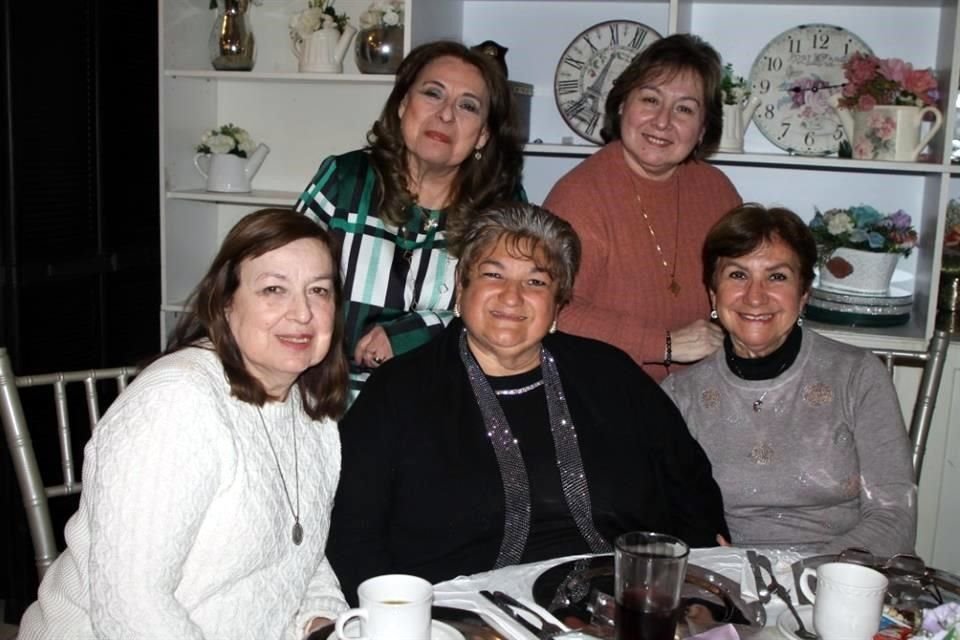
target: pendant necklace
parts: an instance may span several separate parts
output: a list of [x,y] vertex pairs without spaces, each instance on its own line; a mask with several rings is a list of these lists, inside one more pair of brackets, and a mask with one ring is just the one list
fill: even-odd
[[762,410],[763,401],[769,390],[765,390],[759,398],[752,403],[752,407],[753,411],[758,413]]
[[676,221],[674,254],[672,269],[669,265],[644,206],[643,201],[638,191],[634,180],[635,193],[641,214],[646,224],[664,272],[668,275],[670,282],[668,289],[675,297],[679,295],[681,288],[676,279],[676,273],[678,257],[679,226],[680,210],[680,191],[679,168],[676,168]]
[[295,470],[296,504],[296,510],[294,508],[276,450],[273,444],[264,418],[260,407],[256,407],[260,420],[263,429],[274,457],[286,499],[292,515],[294,516],[294,524],[291,533],[292,540],[295,545],[299,545],[302,543],[304,534],[302,526],[300,522],[299,477],[296,426],[295,419],[291,419],[291,424],[293,437]]

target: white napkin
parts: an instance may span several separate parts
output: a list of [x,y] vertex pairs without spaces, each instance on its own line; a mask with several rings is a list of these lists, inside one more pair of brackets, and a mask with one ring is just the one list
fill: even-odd
[[[776,580],[790,593],[791,599],[794,603],[799,603],[794,593],[795,585],[791,565],[804,556],[797,551],[766,548],[759,548],[754,550],[759,554],[765,555],[770,560]],[[757,600],[758,596],[756,583],[753,570],[748,561],[744,552],[742,557],[740,574],[738,577],[741,589],[741,595],[748,600]],[[760,571],[764,580],[768,580],[767,573],[764,569]],[[779,600],[775,595],[772,600]]]

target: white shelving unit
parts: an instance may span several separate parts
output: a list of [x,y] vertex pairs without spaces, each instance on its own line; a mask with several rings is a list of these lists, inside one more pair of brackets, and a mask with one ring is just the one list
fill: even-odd
[[[944,127],[934,139],[925,162],[891,163],[789,156],[770,144],[752,125],[747,131],[744,154],[719,154],[711,160],[730,176],[745,200],[789,206],[807,220],[819,209],[867,203],[887,212],[901,208],[911,214],[920,234],[919,248],[899,266],[916,300],[909,325],[886,329],[847,329],[824,325],[817,328],[832,336],[868,348],[922,348],[932,332],[945,209],[950,197],[960,197],[960,168],[949,163],[950,140],[957,124],[953,106],[960,74],[960,27],[957,0],[454,0],[407,0],[405,48],[440,38],[459,39],[470,45],[490,38],[510,48],[507,58],[511,79],[533,84],[530,139],[525,168],[525,186],[532,200],[539,203],[560,176],[596,150],[595,146],[565,143],[576,138],[557,113],[552,86],[556,62],[565,46],[582,30],[602,20],[627,18],[643,22],[661,33],[692,32],[704,37],[745,77],[762,46],[788,27],[815,22],[841,25],[863,38],[880,57],[897,57],[936,70],[943,95]],[[358,74],[350,46],[342,74],[298,74],[286,31],[290,15],[306,6],[305,0],[266,0],[250,9],[259,58],[253,72],[216,72],[209,66],[207,43],[214,16],[206,0],[159,0],[161,175],[162,341],[231,225],[245,213],[264,206],[291,206],[324,156],[358,148],[389,93],[393,77]],[[203,130],[228,122],[235,122],[272,149],[248,194],[216,194],[203,191],[203,180],[193,167],[193,149]],[[960,503],[942,490],[959,449],[942,417],[935,440],[953,442],[948,453],[938,450],[922,485],[919,551],[936,566],[960,571],[960,556],[941,546],[959,527],[933,532]],[[369,0],[337,0],[336,9],[348,12],[354,24]],[[948,415],[958,391],[941,398],[938,414]]]

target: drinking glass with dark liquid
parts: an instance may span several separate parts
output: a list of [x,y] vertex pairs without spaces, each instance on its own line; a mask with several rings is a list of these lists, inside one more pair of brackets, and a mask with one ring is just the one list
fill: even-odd
[[678,620],[681,590],[684,582],[689,549],[687,544],[672,536],[651,532],[631,532],[619,536],[615,542],[616,640],[673,640]]

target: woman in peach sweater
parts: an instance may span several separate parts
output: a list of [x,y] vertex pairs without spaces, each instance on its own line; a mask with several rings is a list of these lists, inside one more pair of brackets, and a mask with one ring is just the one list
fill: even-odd
[[700,279],[700,250],[708,230],[722,215],[743,201],[724,173],[700,160],[717,148],[722,127],[721,81],[722,69],[718,53],[696,35],[676,34],[649,45],[621,74],[607,97],[603,135],[608,144],[559,180],[546,199],[544,206],[572,223],[583,243],[583,261],[572,301],[560,317],[560,327],[567,332],[603,340],[627,351],[655,380],[663,380],[671,364],[697,361],[716,350],[723,343],[720,327],[708,321],[709,301]]

